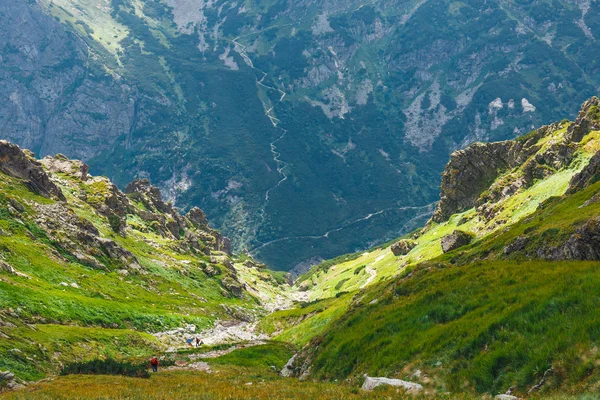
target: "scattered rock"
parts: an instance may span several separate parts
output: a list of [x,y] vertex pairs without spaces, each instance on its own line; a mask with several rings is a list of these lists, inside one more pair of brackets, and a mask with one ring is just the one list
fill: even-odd
[[596,216],[589,220],[579,228],[563,243],[557,246],[550,247],[546,246],[540,246],[536,252],[537,256],[542,259],[558,261],[559,260],[579,260],[596,261],[600,260],[600,216]]
[[409,240],[403,239],[392,245],[391,248],[392,253],[396,256],[406,255],[407,254],[415,247],[416,247],[416,242],[412,240]]
[[305,292],[309,290],[312,285],[312,283],[308,281],[304,281],[299,285],[298,290],[301,292]]
[[525,236],[520,236],[516,238],[510,243],[504,247],[503,251],[505,255],[508,255],[514,252],[523,250],[529,241],[529,239]]
[[0,372],[0,388],[4,386],[5,387],[12,390],[16,390],[21,388],[23,386],[18,383],[14,374],[9,371],[3,371],[5,372]]
[[444,253],[451,251],[469,244],[472,240],[472,236],[465,232],[456,229],[453,233],[442,238],[441,243],[442,249]]
[[22,277],[29,279],[31,279],[31,277],[26,274],[22,273],[18,271],[13,267],[9,264],[1,260],[0,261],[0,271],[3,271],[8,273],[14,275]]
[[243,288],[241,284],[230,277],[226,277],[221,280],[222,285],[225,289],[236,297],[240,298],[241,297],[243,296]]
[[393,379],[382,377],[369,377],[367,376],[363,385],[362,386],[362,390],[371,390],[379,386],[383,385],[387,385],[399,387],[406,389],[407,392],[412,393],[417,393],[423,391],[423,386],[417,383],[410,382],[398,379]]

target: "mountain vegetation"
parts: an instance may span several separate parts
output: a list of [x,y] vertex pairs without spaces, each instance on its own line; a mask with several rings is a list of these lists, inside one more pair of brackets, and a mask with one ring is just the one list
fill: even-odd
[[[503,395],[498,398],[594,399],[598,393],[600,378],[599,359],[600,323],[598,319],[600,248],[600,99],[587,100],[574,123],[566,120],[542,127],[513,140],[475,144],[453,153],[442,176],[441,195],[430,220],[421,228],[369,250],[325,261],[292,283],[291,276],[273,272],[246,254],[231,255],[226,238],[210,227],[204,213],[197,207],[182,215],[148,180],[133,181],[123,193],[109,179],[90,175],[86,164],[59,155],[36,160],[32,153],[6,141],[0,142],[0,372],[0,390],[10,389],[1,398],[91,398],[128,396],[134,398],[194,398],[200,391],[205,398],[385,398],[403,396],[467,399]],[[396,379],[419,388],[407,393],[394,385],[361,390],[375,376]],[[147,378],[142,366],[153,354],[161,358],[160,372]],[[201,347],[186,345],[186,337],[203,339]],[[23,386],[49,376],[50,380]]]
[[0,13],[1,116],[3,138],[33,151],[39,158],[59,153],[88,162],[95,174],[108,176],[121,190],[134,179],[149,178],[169,200],[186,211],[195,206],[203,207],[213,225],[230,237],[235,251],[247,250],[273,268],[303,272],[306,266],[338,255],[371,247],[413,230],[428,220],[438,195],[440,177],[449,153],[472,142],[510,139],[543,124],[575,116],[572,110],[597,91],[600,81],[597,54],[600,29],[597,3],[589,0],[518,1],[496,0],[462,2],[446,0],[374,1],[274,0],[245,2],[170,0],[4,0]]

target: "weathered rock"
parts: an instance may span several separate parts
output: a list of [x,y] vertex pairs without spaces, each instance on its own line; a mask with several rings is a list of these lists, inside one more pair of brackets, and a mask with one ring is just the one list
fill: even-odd
[[53,157],[47,156],[40,161],[45,168],[51,172],[58,173],[63,173],[74,177],[83,181],[87,181],[88,177],[89,166],[83,162],[78,160],[71,160],[62,154],[58,154]]
[[566,194],[571,194],[583,189],[587,187],[600,180],[600,151],[598,151],[590,160],[586,167],[572,178],[569,184],[569,187]]
[[523,250],[527,244],[529,240],[526,236],[520,236],[516,238],[510,243],[504,247],[503,251],[505,255],[508,255],[514,252]]
[[221,280],[221,282],[224,288],[236,297],[242,297],[243,295],[243,288],[241,284],[230,277],[226,277]]
[[0,139],[0,171],[10,176],[24,180],[26,184],[34,193],[49,197],[54,197],[64,201],[65,198],[61,190],[52,182],[40,163],[34,159],[29,157],[16,145]]
[[126,187],[125,192],[127,194],[132,194],[136,193],[142,196],[140,199],[144,204],[147,207],[152,210],[156,210],[168,214],[172,213],[172,205],[163,201],[161,192],[158,188],[152,185],[149,180],[144,178],[145,179],[139,179],[132,182]]
[[[594,97],[584,104],[575,123],[570,125],[564,139],[545,147],[541,152],[538,143],[540,139],[561,129],[563,125],[558,123],[543,127],[521,138],[500,142],[483,144],[476,142],[465,149],[454,152],[442,176],[441,197],[432,218],[433,222],[444,222],[456,213],[465,211],[476,206],[479,214],[488,220],[494,217],[497,213],[494,203],[513,194],[522,187],[529,187],[539,179],[544,179],[572,162],[577,148],[577,144],[591,129],[600,129],[599,99]],[[579,187],[598,178],[598,167],[600,155],[583,172],[573,179],[571,187]],[[522,172],[502,182],[495,181],[501,173],[511,170],[521,165]]]
[[204,272],[209,276],[213,277],[222,273],[220,269],[219,268],[209,264],[201,264],[201,267],[203,271]]
[[190,222],[192,222],[196,227],[203,228],[208,226],[208,221],[204,212],[204,211],[197,207],[192,207],[189,211],[186,216]]
[[442,176],[441,197],[431,221],[438,222],[444,222],[453,214],[467,210],[475,206],[475,202],[482,192],[487,189],[498,176],[500,172],[515,167],[524,161],[532,151],[531,140],[526,142],[508,141],[484,144],[480,143],[475,143],[465,149],[454,152]]
[[494,400],[519,400],[519,398],[515,396],[507,394],[499,394],[494,397]]
[[451,251],[469,244],[472,240],[472,236],[465,232],[456,229],[453,233],[446,236],[442,238],[441,243],[442,249],[444,253]]
[[600,104],[598,97],[593,97],[584,103],[580,112],[576,120],[568,129],[566,137],[571,141],[578,142],[582,140],[584,136],[588,134],[592,130],[600,130],[600,114],[599,110]]
[[9,264],[4,261],[0,260],[0,272],[4,271],[5,272],[14,275],[22,277],[29,279],[32,279],[27,275],[18,271],[13,267]]
[[537,249],[536,254],[540,259],[555,260],[582,260],[595,261],[600,260],[600,215],[590,219],[565,241],[560,245],[552,247],[541,246]]
[[417,393],[423,391],[423,386],[417,383],[402,380],[398,379],[394,379],[382,377],[369,377],[367,376],[362,386],[362,390],[371,390],[379,386],[384,385],[388,385],[397,387],[401,387],[410,393]]
[[409,253],[415,246],[416,248],[416,242],[415,242],[411,240],[402,239],[396,243],[391,246],[391,250],[394,255],[397,256],[405,255]]

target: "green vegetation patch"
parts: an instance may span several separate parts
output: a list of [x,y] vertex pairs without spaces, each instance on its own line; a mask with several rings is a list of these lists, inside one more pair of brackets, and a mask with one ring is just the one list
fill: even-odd
[[455,267],[433,264],[424,264],[413,271],[410,278],[398,279],[372,288],[361,301],[339,320],[321,338],[313,340],[319,347],[314,363],[315,376],[326,379],[358,377],[363,374],[411,379],[417,368],[429,375],[438,377],[435,389],[455,391],[503,393],[512,385],[524,393],[541,379],[546,370],[553,369],[544,391],[580,385],[584,388],[600,379],[600,369],[596,363],[600,341],[600,316],[596,311],[600,305],[600,277],[597,273],[600,262],[549,262],[531,261],[522,263],[490,261]]

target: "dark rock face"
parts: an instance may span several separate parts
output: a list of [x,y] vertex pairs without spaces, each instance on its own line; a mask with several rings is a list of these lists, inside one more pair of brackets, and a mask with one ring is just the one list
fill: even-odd
[[407,240],[403,239],[392,245],[391,248],[392,253],[396,256],[406,255],[407,254],[416,246],[415,242],[411,240]]
[[600,151],[593,156],[588,164],[581,172],[577,174],[571,179],[567,193],[571,194],[583,189],[588,186],[600,180]]
[[54,197],[64,201],[65,198],[61,190],[52,182],[40,163],[34,159],[26,155],[17,145],[4,141],[0,141],[0,171],[10,176],[24,180],[29,188],[35,193],[48,197]]
[[600,100],[598,97],[594,97],[583,104],[582,108],[574,124],[569,127],[567,136],[569,140],[576,142],[581,141],[584,136],[592,130],[600,130]]
[[203,210],[197,207],[192,207],[194,208],[191,208],[186,216],[192,223],[198,227],[204,227],[208,226],[208,221],[206,215]]
[[537,251],[537,256],[542,259],[551,260],[582,260],[595,261],[600,260],[600,216],[596,216],[587,221],[581,228],[577,229],[576,233],[570,236],[566,242],[556,247],[540,247]]
[[444,253],[451,251],[469,244],[472,240],[472,236],[465,232],[456,229],[453,233],[442,238],[441,243],[442,249]]
[[523,162],[532,149],[527,151],[526,143],[510,141],[485,144],[476,143],[463,150],[454,152],[442,176],[441,193],[441,198],[432,218],[433,222],[444,222],[452,215],[474,207],[477,199],[492,183],[502,171],[513,168]]

